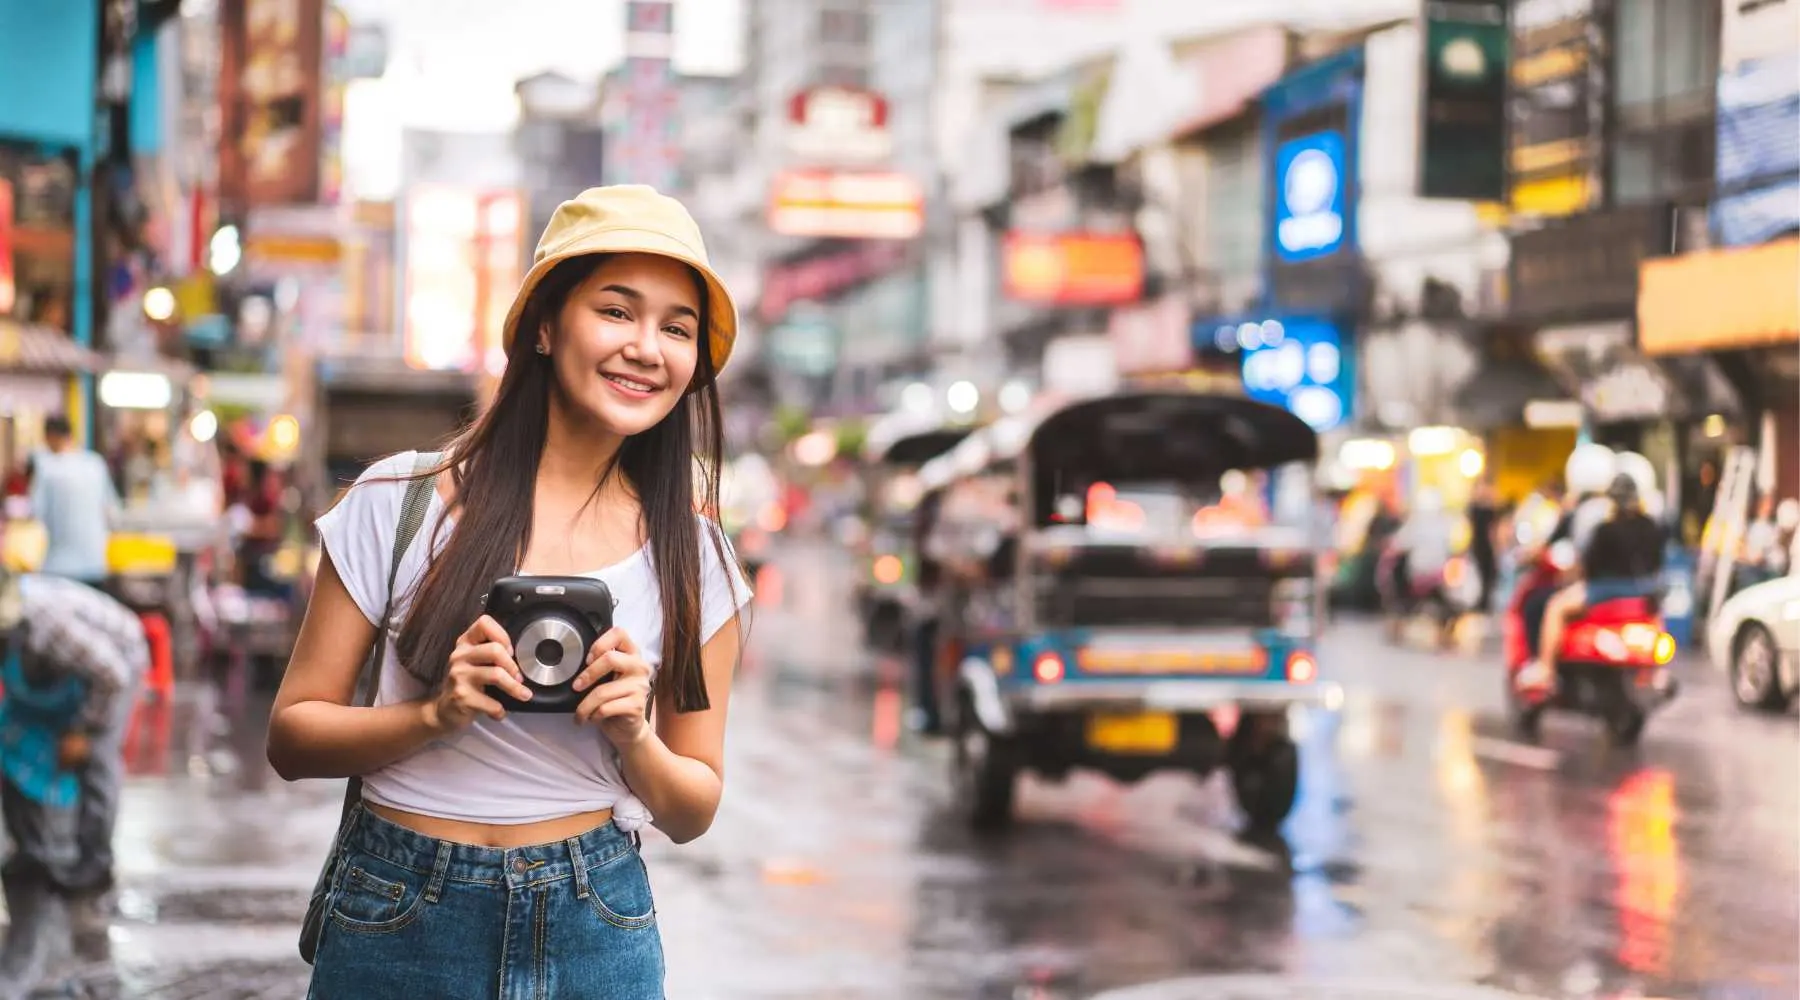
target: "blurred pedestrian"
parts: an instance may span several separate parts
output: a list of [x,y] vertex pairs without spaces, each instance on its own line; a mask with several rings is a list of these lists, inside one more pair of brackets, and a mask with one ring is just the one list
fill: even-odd
[[39,574],[0,574],[0,650],[6,697],[0,701],[0,806],[12,852],[0,869],[10,923],[0,957],[0,1000],[28,997],[71,946],[89,957],[106,946],[107,902],[114,880],[113,839],[124,772],[124,739],[137,688],[149,664],[149,651],[139,619],[130,609],[98,590],[75,581]]
[[108,573],[107,546],[121,505],[106,463],[100,455],[77,444],[67,418],[55,415],[45,420],[45,438],[49,449],[34,456],[30,497],[32,513],[43,527],[48,542],[41,571],[94,585],[104,584]]
[[1476,569],[1480,585],[1480,591],[1475,611],[1484,615],[1491,613],[1495,589],[1499,576],[1497,538],[1502,509],[1490,479],[1484,477],[1476,482],[1466,513],[1470,532],[1469,555]]
[[[525,997],[638,999],[663,998],[664,961],[649,878],[638,852],[640,829],[652,822],[678,844],[706,833],[720,804],[727,709],[749,589],[714,519],[723,423],[715,383],[737,333],[733,300],[706,262],[699,231],[682,205],[640,185],[593,188],[556,208],[504,327],[506,373],[489,408],[441,457],[408,453],[377,462],[317,524],[323,548],[317,580],[270,722],[268,758],[284,779],[359,776],[300,944],[313,965],[313,999]],[[518,573],[584,575],[603,581],[617,599],[610,628],[585,648],[575,677],[555,676],[563,656],[537,664],[481,602],[497,580]],[[373,666],[375,707],[354,706],[365,661]],[[541,682],[527,687],[520,658]]]

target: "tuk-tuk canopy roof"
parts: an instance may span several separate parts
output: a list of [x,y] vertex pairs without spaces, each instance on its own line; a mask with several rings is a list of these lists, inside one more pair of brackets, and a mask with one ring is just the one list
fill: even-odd
[[976,425],[965,422],[949,422],[937,417],[900,412],[884,415],[871,424],[865,439],[863,453],[865,461],[876,464],[912,467],[920,466],[949,450],[969,435]]
[[1028,451],[1038,477],[1074,477],[1096,481],[1208,479],[1233,469],[1254,470],[1317,460],[1318,438],[1312,427],[1285,409],[1238,396],[1170,389],[1122,392],[1093,397],[1052,399],[1024,414],[1003,418],[973,433],[949,451],[926,463],[920,470],[921,486],[930,493],[957,479],[1009,466]]
[[956,480],[986,471],[997,471],[1007,466],[1019,456],[1035,422],[1028,415],[1015,415],[1001,418],[969,435],[948,451],[925,463],[920,469],[919,478],[923,490],[928,493],[941,489]]
[[1252,470],[1316,460],[1318,453],[1317,433],[1301,419],[1285,409],[1242,397],[1175,391],[1137,391],[1083,400],[1063,407],[1041,418],[1032,430],[1026,446],[1034,466],[1077,467],[1092,478],[1130,480],[1215,476],[1233,469]]
[[1040,516],[1049,510],[1056,492],[1079,482],[1203,481],[1233,470],[1258,470],[1317,460],[1317,432],[1288,410],[1242,397],[1170,390],[1128,392],[1079,401],[1061,408],[1037,421],[1025,445],[1033,476],[1034,509]]

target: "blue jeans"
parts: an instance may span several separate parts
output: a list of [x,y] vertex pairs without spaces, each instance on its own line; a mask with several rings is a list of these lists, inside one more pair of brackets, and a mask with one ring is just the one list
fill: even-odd
[[349,818],[337,883],[332,887],[308,997],[312,1000],[566,1000],[662,1000],[664,960],[648,876],[633,839],[609,823],[564,842],[516,849],[485,848],[437,840],[398,826],[358,806]]
[[1656,576],[1640,578],[1598,578],[1587,581],[1585,589],[1587,606],[1592,606],[1604,602],[1626,598],[1647,597],[1655,595],[1660,590],[1660,581]]

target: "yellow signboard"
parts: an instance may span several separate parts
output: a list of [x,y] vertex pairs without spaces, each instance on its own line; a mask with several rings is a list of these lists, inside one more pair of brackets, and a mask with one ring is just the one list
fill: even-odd
[[1714,250],[1673,257],[1648,259],[1641,265],[1637,317],[1640,346],[1647,355],[1671,355],[1706,350],[1762,347],[1800,342],[1800,237],[1757,246]]

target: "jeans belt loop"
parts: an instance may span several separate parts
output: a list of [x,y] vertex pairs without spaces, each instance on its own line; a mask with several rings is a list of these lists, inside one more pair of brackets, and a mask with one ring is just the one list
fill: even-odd
[[586,899],[589,894],[588,870],[579,837],[571,837],[566,841],[574,871],[574,879],[577,899]]
[[450,861],[455,847],[448,841],[439,840],[437,844],[437,854],[432,875],[426,887],[424,898],[427,902],[434,904],[439,902]]

